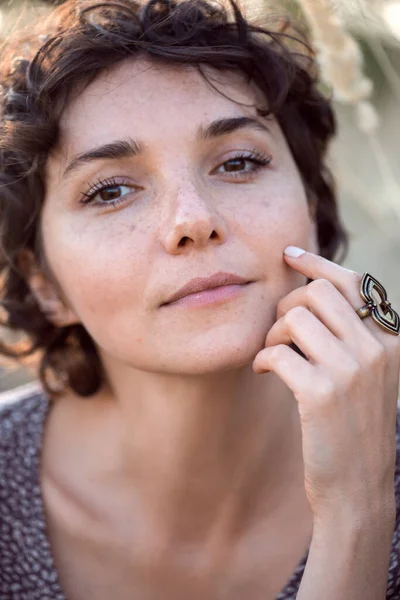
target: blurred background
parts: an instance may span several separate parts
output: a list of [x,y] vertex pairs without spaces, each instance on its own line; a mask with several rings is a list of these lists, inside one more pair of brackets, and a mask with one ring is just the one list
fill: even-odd
[[[399,144],[400,122],[400,0],[242,0],[249,17],[262,21],[269,21],[272,15],[283,15],[287,10],[308,29],[319,53],[321,70],[328,88],[333,94],[340,132],[332,147],[329,159],[337,180],[342,213],[351,237],[350,251],[344,264],[362,273],[367,271],[384,284],[394,308],[400,311],[400,152]],[[0,0],[0,38],[4,38],[11,29],[25,24],[53,5],[62,2],[30,0]],[[31,381],[32,375],[24,369],[4,369],[0,370],[0,392]]]

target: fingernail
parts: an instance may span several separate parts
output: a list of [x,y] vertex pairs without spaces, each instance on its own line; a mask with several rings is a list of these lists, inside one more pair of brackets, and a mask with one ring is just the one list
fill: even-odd
[[285,248],[284,253],[287,256],[296,258],[300,256],[305,253],[305,250],[302,249],[298,247],[293,246],[289,246]]

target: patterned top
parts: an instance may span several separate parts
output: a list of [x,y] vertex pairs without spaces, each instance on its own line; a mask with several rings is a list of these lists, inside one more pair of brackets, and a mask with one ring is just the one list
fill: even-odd
[[[48,399],[40,388],[36,384],[22,387],[4,399],[0,398],[0,600],[67,600],[60,585],[46,531],[46,523],[40,484],[40,452],[45,421],[50,405]],[[386,600],[400,600],[400,410],[399,408],[396,429],[397,453],[395,481],[397,514],[391,554]],[[307,560],[308,550],[305,555],[276,600],[295,600]]]

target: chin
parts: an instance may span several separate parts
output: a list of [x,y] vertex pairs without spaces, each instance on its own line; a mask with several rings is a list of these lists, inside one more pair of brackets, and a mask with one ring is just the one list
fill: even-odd
[[238,369],[252,364],[257,353],[263,349],[265,341],[265,335],[262,331],[256,336],[253,331],[251,336],[226,336],[222,339],[215,336],[206,343],[197,340],[188,346],[181,348],[170,348],[169,356],[164,360],[160,366],[162,371],[176,374],[180,373],[190,375],[209,374]]
[[157,330],[156,335],[144,336],[140,346],[135,340],[137,336],[109,335],[102,346],[104,353],[115,361],[146,372],[180,375],[194,375],[215,373],[242,368],[252,364],[257,353],[264,348],[266,336],[274,320],[267,314],[262,317],[259,310],[252,310],[251,315],[235,316],[234,321],[226,319],[221,323],[215,324],[203,322],[201,327],[167,327]]

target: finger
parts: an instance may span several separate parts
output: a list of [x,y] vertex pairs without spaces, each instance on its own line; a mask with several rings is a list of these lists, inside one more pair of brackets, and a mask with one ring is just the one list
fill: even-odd
[[297,306],[290,311],[276,322],[269,331],[266,338],[266,347],[294,343],[312,363],[322,365],[332,370],[332,366],[340,365],[345,361],[351,361],[351,356],[345,350],[344,345],[324,325],[321,321],[306,308]]
[[[285,249],[284,254],[285,261],[293,268],[302,273],[312,280],[322,279],[326,279],[332,283],[349,303],[353,308],[355,312],[360,308],[366,304],[360,293],[360,288],[362,277],[359,273],[349,270],[322,257],[306,251],[290,246]],[[386,332],[377,325],[371,317],[363,320],[364,327],[370,331],[374,337],[381,341],[388,348],[395,349],[400,342],[398,336],[388,336]]]
[[308,393],[310,389],[316,389],[318,375],[315,368],[308,362],[293,350],[285,345],[278,345],[263,350],[258,353],[253,363],[253,370],[258,374],[262,374],[270,371],[275,372],[278,376],[292,391],[297,398]]
[[284,252],[284,257],[286,261],[291,267],[305,275],[310,279],[314,280],[319,279],[326,279],[334,285],[355,310],[359,308],[365,303],[360,296],[359,290],[362,277],[359,273],[355,272],[313,253],[304,251],[301,255],[295,256],[291,256],[297,250],[302,252],[302,249],[294,249],[294,247],[287,247]]
[[279,319],[297,306],[302,306],[312,312],[329,330],[335,336],[355,351],[359,352],[360,349],[379,343],[371,332],[362,321],[349,303],[331,282],[325,279],[316,279],[306,286],[299,287],[294,290],[280,300],[277,307],[277,318]]

